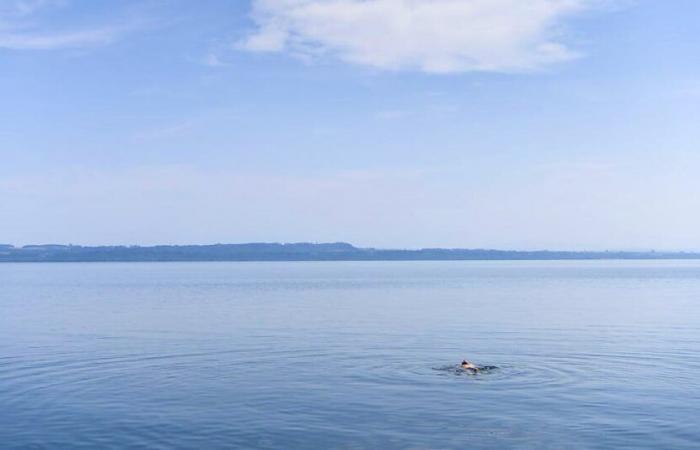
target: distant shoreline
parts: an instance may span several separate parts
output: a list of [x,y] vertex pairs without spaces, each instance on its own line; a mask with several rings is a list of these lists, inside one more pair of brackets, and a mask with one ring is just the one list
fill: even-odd
[[0,262],[197,262],[236,261],[245,262],[268,261],[473,261],[510,261],[601,260],[689,260],[700,259],[700,252],[614,251],[555,251],[549,250],[527,251],[483,249],[452,249],[432,248],[411,250],[393,249],[359,248],[347,243],[248,243],[242,244],[185,245],[129,246],[28,245],[21,247],[0,244]]

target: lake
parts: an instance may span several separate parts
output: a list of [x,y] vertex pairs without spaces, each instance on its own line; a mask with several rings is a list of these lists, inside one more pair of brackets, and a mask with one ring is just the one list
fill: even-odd
[[[447,262],[121,263],[0,264],[0,446],[7,448],[177,448],[362,449],[534,448],[541,449],[699,448],[700,439],[700,261],[573,261],[489,262]],[[499,369],[471,376],[455,368],[463,358]]]

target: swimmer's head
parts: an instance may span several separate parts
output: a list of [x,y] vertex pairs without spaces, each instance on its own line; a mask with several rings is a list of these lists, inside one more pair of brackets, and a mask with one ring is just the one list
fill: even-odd
[[461,364],[461,368],[465,370],[474,371],[478,370],[478,367],[472,363],[466,360],[463,360]]

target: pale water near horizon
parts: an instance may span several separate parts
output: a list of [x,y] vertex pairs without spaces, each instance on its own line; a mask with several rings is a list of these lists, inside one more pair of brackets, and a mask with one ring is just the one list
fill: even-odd
[[[345,262],[0,264],[0,448],[341,448],[549,448],[553,449],[700,448],[700,261],[473,262]],[[454,369],[463,357],[499,369],[471,376]]]

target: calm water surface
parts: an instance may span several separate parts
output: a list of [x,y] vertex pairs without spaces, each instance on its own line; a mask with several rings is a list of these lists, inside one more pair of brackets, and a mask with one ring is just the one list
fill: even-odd
[[[628,262],[412,262],[0,264],[0,448],[322,448],[326,449],[399,448],[696,448],[700,447],[700,261]],[[500,369],[475,376],[459,373],[454,367],[463,357]]]

